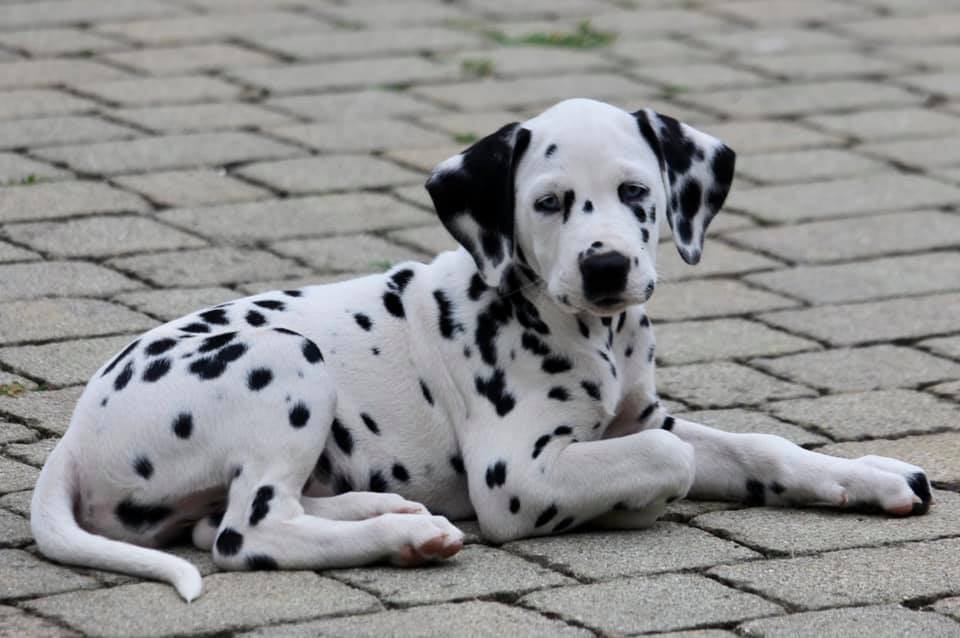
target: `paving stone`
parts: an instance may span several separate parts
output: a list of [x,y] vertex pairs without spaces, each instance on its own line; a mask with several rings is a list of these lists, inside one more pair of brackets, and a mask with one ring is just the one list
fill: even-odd
[[691,33],[728,28],[733,24],[722,18],[694,10],[667,8],[648,8],[641,11],[629,9],[608,12],[591,17],[591,26],[601,30],[608,30],[622,34],[651,34],[661,36],[665,34],[679,34],[686,35]]
[[133,338],[129,336],[113,337],[68,341],[36,346],[20,346],[0,349],[0,360],[9,366],[55,386],[61,386],[85,383],[95,371],[115,353],[119,352]]
[[[2,510],[0,510],[0,547],[18,547],[27,545],[33,541],[29,523],[25,518]],[[0,615],[0,631],[2,631],[3,621],[2,615]]]
[[37,438],[37,433],[22,425],[15,423],[9,423],[0,419],[0,445],[15,442],[29,442]]
[[23,148],[82,142],[91,142],[138,137],[140,133],[130,128],[109,122],[101,118],[84,115],[69,115],[57,117],[47,117],[35,119],[13,120],[6,122],[0,122],[0,148]]
[[639,102],[642,96],[651,94],[651,90],[617,75],[601,73],[586,74],[556,75],[549,78],[527,78],[514,80],[480,81],[412,88],[413,93],[462,110],[475,109],[519,107],[536,103],[557,101],[573,95],[589,95],[596,99],[628,98]]
[[388,635],[421,636],[465,635],[490,638],[497,638],[506,635],[529,638],[537,638],[541,636],[582,637],[593,636],[587,630],[566,625],[561,621],[550,619],[531,611],[494,602],[469,601],[463,603],[422,606],[359,616],[316,621],[308,623],[264,628],[239,635],[251,638],[281,637],[288,638],[312,638],[316,636],[350,638],[373,638]]
[[775,415],[789,421],[821,431],[840,441],[846,440],[890,437],[956,429],[960,428],[960,409],[924,393],[907,390],[886,390],[872,392],[844,394],[808,399],[782,401],[770,404],[767,408]]
[[771,183],[806,182],[835,179],[855,175],[883,172],[887,167],[885,163],[843,150],[835,149],[807,150],[746,155],[738,158],[737,167],[738,173],[750,179],[762,182]]
[[[37,388],[37,384],[32,381],[23,377],[1,370],[0,371],[0,386],[6,386],[5,389],[13,388],[14,390],[21,389],[33,390]],[[12,393],[6,392],[6,396],[12,396]]]
[[101,56],[101,58],[148,74],[161,75],[221,70],[226,68],[269,65],[276,62],[275,58],[250,49],[227,43],[214,43],[204,45],[158,48],[147,48],[113,53]]
[[48,438],[39,441],[28,443],[17,443],[8,445],[5,450],[5,454],[12,459],[35,467],[39,469],[44,465],[50,453],[59,441],[59,438]]
[[922,40],[933,41],[957,37],[960,33],[960,14],[952,13],[937,14],[930,13],[925,15],[912,17],[886,17],[842,24],[840,29],[851,34],[888,45],[896,43]]
[[0,506],[4,507],[11,511],[24,517],[29,518],[30,512],[30,502],[32,498],[32,490],[23,490],[25,491],[12,492],[0,497]]
[[200,286],[254,280],[265,277],[278,277],[302,275],[306,273],[305,269],[291,262],[263,251],[237,249],[223,247],[177,252],[173,261],[171,253],[159,253],[115,259],[109,263],[121,271],[130,272],[159,286],[179,287],[186,283]]
[[23,550],[15,549],[0,550],[0,566],[6,575],[0,582],[0,599],[8,599],[48,595],[78,589],[87,589],[98,586],[97,582],[91,578],[78,575],[68,570],[37,558]]
[[152,250],[180,248],[193,248],[207,245],[204,241],[143,217],[123,216],[86,217],[85,218],[53,223],[49,222],[14,224],[6,227],[8,237],[55,257],[107,256]]
[[746,280],[777,291],[817,303],[831,303],[864,300],[902,295],[916,295],[956,289],[960,280],[960,255],[948,251],[911,256],[893,257],[862,261],[845,264],[800,266],[792,269],[751,274],[744,276]]
[[139,282],[133,281],[117,273],[97,265],[84,262],[63,261],[59,262],[34,262],[0,265],[0,280],[5,284],[0,291],[0,301],[35,298],[49,296],[67,296],[71,295],[104,296],[124,290],[129,290],[144,287]]
[[32,59],[0,63],[0,89],[52,86],[74,82],[105,82],[129,77],[128,73],[90,60],[74,59]]
[[[10,185],[29,185],[38,181],[44,181],[70,178],[71,173],[14,153],[6,153],[0,152],[0,187]],[[0,128],[4,123],[0,122]]]
[[769,79],[754,72],[714,63],[676,63],[657,65],[646,64],[634,70],[641,80],[666,87],[668,91],[681,94],[693,90],[702,90],[741,86],[752,86],[770,83]]
[[121,106],[143,106],[237,99],[243,95],[243,88],[220,79],[206,76],[177,76],[173,77],[127,79],[109,82],[83,83],[75,82],[71,85],[81,92]]
[[[594,581],[610,580],[619,577],[690,569],[761,557],[754,552],[736,544],[676,523],[659,522],[644,531],[579,533],[515,541],[504,545],[504,549],[525,557],[534,562],[583,579]],[[678,547],[684,547],[682,552],[673,551]]]
[[293,119],[252,104],[238,103],[225,103],[221,104],[204,104],[169,106],[129,109],[119,109],[110,112],[112,116],[155,131],[166,132],[204,131],[255,127],[260,128],[290,123]]
[[782,264],[769,258],[723,244],[706,242],[702,260],[694,269],[684,262],[679,256],[678,252],[672,244],[664,244],[658,255],[657,273],[660,281],[678,281],[684,279],[721,275],[737,274],[757,270],[767,270],[781,266]]
[[657,352],[659,360],[666,365],[692,363],[705,361],[766,355],[770,356],[820,348],[817,343],[768,328],[760,324],[742,319],[718,319],[714,320],[673,323],[656,326]]
[[377,270],[381,264],[388,263],[394,264],[410,260],[423,261],[428,257],[422,253],[390,243],[370,235],[355,235],[313,240],[293,240],[275,243],[272,248],[282,254],[298,258],[319,270],[330,272],[356,271],[360,272]]
[[146,203],[137,196],[111,187],[103,183],[88,181],[75,182],[42,183],[11,188],[0,189],[0,222],[63,217],[81,214],[138,211],[146,209]]
[[175,319],[200,309],[238,298],[241,294],[227,288],[216,287],[204,288],[148,290],[119,294],[115,297],[116,301],[132,307],[140,311],[167,321]]
[[333,120],[356,119],[364,120],[375,117],[416,116],[432,117],[439,112],[438,107],[406,93],[382,90],[366,90],[361,91],[316,95],[306,95],[272,98],[265,102],[267,106],[302,117],[315,120]]
[[28,2],[12,2],[6,5],[0,5],[0,24],[7,28],[76,23],[85,23],[140,18],[157,17],[180,13],[182,10],[170,4],[147,0],[126,1],[108,0],[89,0],[85,2],[62,4],[56,0],[35,0]]
[[960,365],[909,348],[887,345],[878,345],[862,348],[833,350],[789,355],[775,359],[755,359],[751,363],[780,376],[786,377],[814,387],[841,392],[850,392],[901,387],[905,388],[921,384],[960,378]]
[[935,638],[948,638],[957,634],[959,628],[955,622],[932,613],[927,613],[896,606],[858,607],[796,614],[779,618],[771,618],[751,621],[739,627],[745,636],[771,638],[781,637],[800,638],[872,638],[914,635]]
[[80,635],[47,621],[28,614],[14,607],[0,606],[0,635],[9,636],[30,636],[34,638],[74,638]]
[[267,35],[271,34],[323,29],[323,23],[312,18],[309,14],[280,11],[253,11],[233,13],[218,12],[205,15],[192,14],[180,17],[98,25],[98,31],[154,45],[185,42],[210,41]]
[[949,616],[956,620],[960,620],[960,597],[952,597],[939,600],[930,607],[935,611]]
[[708,125],[705,129],[715,136],[721,139],[741,155],[753,153],[811,148],[819,148],[840,142],[837,137],[815,131],[793,122],[779,121],[754,120],[717,123]]
[[302,194],[339,190],[381,187],[422,181],[425,176],[398,167],[391,163],[372,157],[353,155],[333,155],[253,164],[239,169],[237,174],[286,192]]
[[900,600],[956,593],[960,576],[960,564],[942,559],[960,549],[960,538],[929,542],[905,544],[886,547],[842,550],[814,556],[758,562],[712,568],[708,572],[738,587],[758,592],[806,609],[853,605],[892,603]]
[[414,0],[400,4],[384,2],[372,2],[353,5],[334,5],[325,9],[325,13],[340,21],[351,24],[380,25],[388,25],[441,23],[452,20],[463,19],[471,17],[460,9],[450,5]]
[[924,44],[902,45],[886,49],[886,53],[892,57],[904,60],[910,63],[932,69],[952,69],[960,66],[960,62],[957,58],[955,45],[949,44]]
[[797,262],[818,262],[875,257],[900,252],[910,252],[951,247],[960,243],[960,216],[936,211],[913,211],[906,214],[902,212],[875,215],[865,218],[830,220],[784,226],[756,228],[725,234],[736,243]]
[[5,91],[0,106],[0,119],[8,119],[22,117],[38,117],[72,113],[90,111],[96,108],[96,104],[86,99],[82,99],[58,90],[50,89],[27,89],[14,91]]
[[956,318],[960,312],[960,294],[952,293],[942,295],[843,305],[821,307],[763,315],[763,320],[794,332],[809,335],[836,345],[853,345],[871,342],[916,338],[931,334],[951,332],[957,330]]
[[369,567],[329,571],[328,574],[344,582],[374,593],[383,601],[396,605],[408,605],[457,600],[507,593],[516,593],[560,585],[573,584],[573,580],[553,571],[526,561],[507,552],[480,545],[471,545],[464,548],[456,557],[444,562],[417,570],[389,567]]
[[257,243],[265,240],[377,231],[429,223],[433,220],[428,214],[381,194],[371,193],[352,193],[348,195],[333,195],[275,200],[245,204],[173,210],[159,213],[163,220],[209,237],[244,243]]
[[434,255],[451,250],[456,250],[459,246],[446,229],[439,224],[429,226],[396,231],[387,234],[388,239],[399,243],[412,246],[425,254]]
[[699,408],[728,407],[762,403],[779,399],[815,396],[815,392],[802,386],[777,379],[732,362],[715,362],[711,363],[664,367],[657,370],[659,391],[663,394]]
[[432,201],[423,185],[412,185],[393,188],[391,192],[401,200],[409,203],[430,212],[431,214],[435,214],[434,206]]
[[301,124],[272,128],[270,132],[277,137],[327,152],[345,151],[343,152],[371,151],[395,148],[405,149],[415,147],[438,145],[448,142],[448,137],[402,121],[385,119],[363,119],[317,124]]
[[404,166],[417,170],[422,171],[426,174],[432,171],[434,167],[442,161],[460,152],[463,145],[459,144],[446,144],[442,146],[423,147],[388,150],[383,153],[384,157]]
[[721,510],[742,508],[742,505],[737,503],[716,501],[698,501],[682,499],[669,504],[661,520],[673,522],[686,522],[694,517],[707,512]]
[[828,131],[871,141],[908,137],[934,136],[955,133],[960,123],[960,119],[944,113],[927,109],[909,108],[905,109],[889,109],[870,111],[860,111],[848,114],[808,116],[807,121]]
[[955,336],[953,337],[948,337],[931,339],[920,342],[918,345],[942,356],[956,359],[960,359],[960,337]]
[[561,16],[572,14],[577,16],[588,15],[595,10],[596,5],[588,0],[530,0],[521,4],[516,3],[509,0],[473,0],[467,3],[471,9],[486,15],[502,18],[516,18],[548,16]]
[[597,53],[574,49],[567,50],[555,47],[509,47],[494,49],[477,49],[459,52],[449,57],[452,63],[458,65],[464,78],[477,77],[470,69],[471,63],[489,65],[491,74],[501,77],[528,75],[598,71],[611,71],[616,64],[610,59]]
[[46,159],[63,162],[83,172],[115,174],[176,168],[187,168],[208,165],[220,165],[246,161],[288,157],[302,152],[294,147],[246,132],[225,132],[146,138],[123,142],[111,142],[78,146],[67,146],[37,150],[36,154]]
[[917,465],[924,469],[931,481],[955,487],[960,484],[960,473],[956,461],[960,452],[960,434],[953,432],[906,437],[894,440],[879,439],[871,441],[838,443],[826,446],[818,450],[824,453],[849,458],[857,458],[861,456],[873,454],[895,458]]
[[758,25],[803,24],[813,21],[841,21],[859,17],[867,18],[870,14],[865,8],[842,2],[833,2],[821,0],[814,0],[802,3],[797,3],[790,0],[740,0],[738,1],[717,3],[716,7],[721,14],[733,16],[739,20]]
[[237,285],[237,289],[248,295],[253,295],[278,290],[301,288],[307,286],[341,282],[375,273],[383,272],[388,269],[380,267],[385,264],[379,264],[362,272],[339,273],[311,275],[297,278],[265,281],[249,282]]
[[960,137],[939,137],[935,139],[921,140],[904,140],[864,145],[858,149],[865,153],[915,167],[928,168],[960,164],[960,153],[956,150],[960,142]]
[[85,30],[73,28],[52,28],[50,29],[34,29],[0,33],[0,45],[27,52],[33,57],[53,57],[67,55],[87,54],[114,51],[125,48],[125,43]]
[[411,55],[423,52],[440,53],[484,45],[487,41],[481,34],[445,28],[418,26],[413,28],[397,28],[329,31],[321,33],[309,33],[275,36],[253,40],[262,47],[295,58],[307,60],[349,58],[388,55]]
[[[955,535],[960,519],[960,497],[956,493],[936,490],[933,496],[934,504],[927,515],[898,519],[885,516],[823,509],[792,509],[772,507],[760,507],[734,511],[711,512],[697,517],[692,521],[694,525],[754,548],[784,556],[790,556],[857,547],[865,547],[898,542],[930,540]],[[789,496],[790,484],[785,487]]]
[[[458,136],[471,136],[478,139],[492,133],[508,123],[519,120],[518,114],[502,110],[487,110],[482,112],[454,113],[439,113],[418,114],[418,119],[423,126],[444,131],[450,134],[454,142]],[[470,144],[464,141],[461,146],[465,147]]]
[[[883,75],[902,73],[907,66],[900,62],[862,53],[843,51],[835,52],[789,54],[783,55],[754,55],[746,61],[751,67],[794,80],[807,81]],[[805,6],[791,2],[791,6]]]
[[223,204],[265,199],[270,196],[270,192],[233,178],[222,171],[195,169],[116,177],[112,181],[128,189],[142,194],[158,204],[173,207],[186,207],[210,204]]
[[93,299],[41,299],[0,303],[0,345],[29,341],[95,336],[147,329],[154,325],[153,321],[142,315],[113,304]]
[[928,388],[933,393],[951,398],[960,403],[960,381],[955,382],[949,382],[936,385]]
[[0,263],[4,263],[22,261],[28,261],[36,259],[39,257],[36,253],[13,245],[7,242],[0,241]]
[[676,632],[650,634],[646,634],[655,638],[735,638],[736,634],[725,630],[715,629],[707,629],[703,630],[696,630]]
[[734,590],[702,576],[690,574],[672,574],[654,577],[631,578],[605,583],[560,588],[526,595],[521,601],[526,606],[592,627],[604,633],[618,635],[689,628],[709,624],[731,623],[742,620],[782,613],[781,608],[754,595]]
[[721,51],[749,55],[768,55],[789,52],[843,50],[851,47],[851,40],[820,30],[796,28],[766,28],[758,29],[725,30],[721,32],[694,34],[693,39],[707,46]]
[[618,38],[605,49],[613,56],[633,62],[648,64],[654,61],[668,63],[675,63],[679,61],[688,61],[692,62],[707,61],[715,58],[715,53],[693,43],[687,42],[680,42],[667,37],[646,37],[640,38]]
[[[38,470],[22,463],[13,460],[0,457],[0,493],[4,493],[22,490],[32,487],[36,480],[39,474]],[[0,559],[0,564],[2,564],[2,559]]]
[[671,320],[716,317],[793,307],[798,303],[784,297],[745,286],[741,282],[726,280],[705,280],[674,283],[666,282],[661,284],[649,303],[651,317],[655,320],[667,321]]
[[215,574],[204,579],[204,594],[187,606],[167,584],[141,583],[88,592],[77,592],[25,602],[23,607],[68,624],[81,631],[102,636],[121,636],[127,638],[208,632],[222,632],[246,626],[303,620],[336,613],[355,613],[376,610],[380,606],[372,596],[308,572],[254,572]]
[[[42,391],[30,391],[15,397],[0,396],[0,411],[10,414],[24,421],[30,426],[46,432],[61,435],[65,432],[77,401],[83,389],[81,386],[62,390]],[[16,489],[32,488],[32,483]]]
[[420,57],[396,56],[387,58],[341,61],[260,68],[231,70],[228,75],[243,82],[266,89],[274,93],[287,93],[352,88],[370,88],[378,86],[402,86],[414,82],[453,79],[459,76],[459,68],[435,63]]
[[[797,426],[781,421],[761,412],[736,408],[732,409],[693,411],[694,412],[678,411],[673,415],[696,423],[700,423],[723,431],[735,433],[755,433],[770,434],[780,436],[798,445],[804,446],[808,445],[829,443],[830,439]],[[769,405],[780,405],[790,401],[784,401]],[[768,406],[763,410],[770,410]]]

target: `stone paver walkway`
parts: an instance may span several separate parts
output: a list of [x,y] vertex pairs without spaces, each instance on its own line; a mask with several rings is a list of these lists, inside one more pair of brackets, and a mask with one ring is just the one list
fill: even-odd
[[[112,0],[0,0],[0,636],[229,634],[278,635],[606,635],[701,630],[685,636],[960,636],[960,56],[960,2],[954,0]],[[137,332],[204,305],[249,293],[378,271],[399,260],[423,258],[453,245],[436,223],[421,185],[428,168],[480,136],[566,96],[599,97],[632,109],[648,104],[721,136],[739,152],[736,185],[697,269],[681,265],[672,246],[662,251],[664,279],[650,307],[660,335],[660,388],[674,410],[729,430],[771,432],[838,455],[891,454],[923,466],[931,473],[937,502],[928,516],[909,520],[686,502],[649,531],[579,533],[494,547],[474,542],[446,566],[411,571],[377,568],[310,572],[219,574],[199,551],[177,549],[207,573],[204,597],[186,607],[169,586],[56,565],[37,557],[27,524],[30,490],[88,375]]]

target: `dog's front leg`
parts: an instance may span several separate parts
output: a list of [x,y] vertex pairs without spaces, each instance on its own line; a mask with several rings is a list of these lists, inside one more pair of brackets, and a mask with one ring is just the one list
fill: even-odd
[[890,458],[875,456],[847,459],[834,457],[804,449],[778,436],[747,433],[728,433],[679,418],[667,417],[661,423],[682,440],[693,446],[696,459],[696,473],[690,496],[695,498],[742,501],[747,503],[791,506],[824,505],[853,509],[880,510],[892,515],[922,514],[926,512],[931,501],[930,484],[921,468]]

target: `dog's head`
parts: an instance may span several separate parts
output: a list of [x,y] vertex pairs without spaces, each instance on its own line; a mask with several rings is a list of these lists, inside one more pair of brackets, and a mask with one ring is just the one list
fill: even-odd
[[509,124],[436,167],[426,184],[442,223],[471,254],[487,284],[497,286],[510,266],[517,263],[532,270],[545,284],[549,296],[568,311],[608,315],[649,299],[656,281],[655,264],[659,219],[666,217],[681,257],[691,265],[701,258],[705,230],[730,191],[734,168],[735,153],[720,141],[674,119],[646,109],[632,114],[604,103],[582,99],[563,101],[527,122]]

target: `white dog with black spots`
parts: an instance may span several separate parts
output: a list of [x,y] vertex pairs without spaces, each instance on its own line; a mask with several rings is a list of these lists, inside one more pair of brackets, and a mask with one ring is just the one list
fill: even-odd
[[666,219],[683,260],[698,263],[707,226],[725,201],[734,173],[734,152],[717,139],[649,109],[631,113],[588,99],[563,101],[523,124],[511,123],[436,167],[426,184],[440,219],[463,248],[437,256],[430,264],[403,263],[386,273],[340,283],[267,293],[219,305],[153,329],[132,343],[93,376],[80,400],[68,429],[41,472],[32,503],[32,528],[40,551],[51,559],[171,582],[187,601],[201,594],[201,578],[194,565],[156,548],[187,534],[224,569],[323,568],[361,565],[385,559],[404,566],[449,557],[462,548],[462,533],[447,520],[477,517],[484,536],[495,542],[574,529],[585,523],[638,529],[650,525],[672,500],[687,496],[792,506],[813,505],[879,510],[895,516],[925,513],[931,501],[929,482],[920,467],[873,455],[849,461],[809,451],[773,435],[728,433],[668,415],[654,389],[654,336],[643,305],[655,290],[659,222]]

